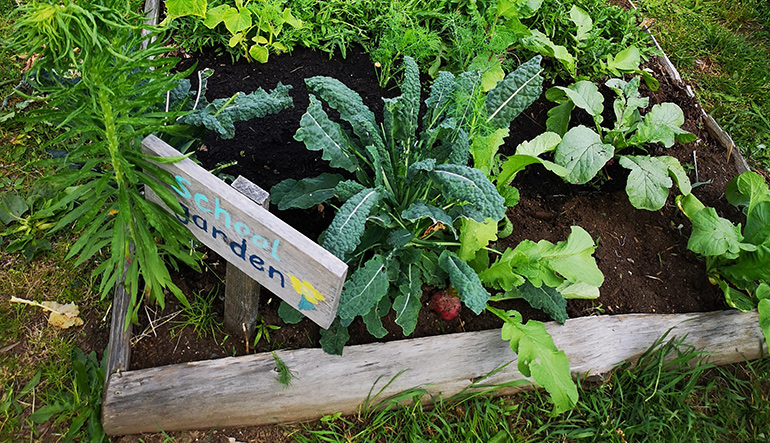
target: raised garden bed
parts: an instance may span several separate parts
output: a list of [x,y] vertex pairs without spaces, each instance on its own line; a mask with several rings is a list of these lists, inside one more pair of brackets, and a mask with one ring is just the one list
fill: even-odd
[[[326,355],[320,349],[300,349],[277,352],[297,378],[288,389],[277,383],[273,355],[266,353],[158,367],[158,360],[141,358],[148,350],[173,358],[179,343],[166,337],[151,343],[147,339],[136,350],[135,366],[128,366],[128,338],[112,339],[110,374],[105,386],[102,423],[110,435],[167,430],[262,424],[310,419],[334,412],[353,413],[371,391],[376,392],[392,380],[383,395],[421,386],[450,396],[502,366],[509,365],[485,382],[500,383],[523,378],[516,369],[516,357],[501,338],[499,329],[484,331],[494,319],[469,315],[444,324],[425,308],[415,339],[349,346],[342,357]],[[687,343],[714,353],[713,361],[724,363],[756,358],[763,352],[763,340],[756,315],[725,311],[722,292],[708,284],[703,265],[686,249],[688,224],[671,202],[657,213],[633,209],[623,191],[624,170],[610,168],[607,173],[612,179],[600,189],[566,186],[559,178],[536,167],[521,175],[515,184],[522,192],[522,200],[510,214],[516,225],[510,244],[526,239],[555,241],[565,238],[570,224],[584,227],[600,244],[595,255],[606,278],[598,301],[571,301],[568,308],[571,318],[598,312],[624,315],[575,318],[563,325],[547,324],[557,346],[568,354],[573,372],[580,375],[600,374],[623,360],[633,360],[669,329],[674,336],[688,335]],[[278,81],[294,84],[295,114],[285,112],[263,120],[239,124],[234,142],[209,138],[198,158],[209,168],[236,159],[240,165],[223,172],[243,175],[267,189],[284,177],[303,178],[324,170],[319,156],[312,155],[291,138],[308,103],[300,80],[320,73],[336,77],[361,94],[377,115],[383,95],[363,54],[352,54],[344,63],[302,50],[289,57],[273,57],[268,65],[230,65],[222,60],[201,58],[199,67],[212,66],[217,72],[210,82],[211,96],[227,96],[238,90],[274,87]],[[730,142],[704,113],[665,62],[650,65],[663,85],[650,102],[674,101],[686,110],[687,122],[684,128],[699,135],[697,144],[678,145],[665,152],[687,163],[697,159],[698,181],[708,182],[697,190],[700,199],[730,217],[740,216],[721,201],[726,182],[744,168],[736,151],[729,157]],[[514,122],[507,150],[543,131],[540,126],[549,107],[542,103],[532,107]],[[297,211],[278,215],[314,237],[326,222],[322,211]],[[287,325],[281,331],[302,348],[317,342],[317,333],[304,321],[293,334]],[[388,341],[400,338],[392,318],[385,318]],[[210,288],[210,281],[188,282],[189,289]],[[274,306],[265,305],[262,314],[274,320]],[[202,351],[202,360],[228,351]],[[426,337],[437,330],[446,332],[479,331]],[[365,330],[360,324],[351,328],[352,335]],[[120,294],[116,294],[115,312],[120,312]],[[321,227],[308,225],[311,219],[319,221]],[[719,311],[712,313],[686,313],[694,311]],[[363,337],[350,341],[362,344]]]

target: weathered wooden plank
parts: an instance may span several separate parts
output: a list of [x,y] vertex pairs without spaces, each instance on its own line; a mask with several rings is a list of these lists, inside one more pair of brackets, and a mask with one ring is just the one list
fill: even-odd
[[[188,158],[176,163],[158,165],[176,177],[177,185],[172,190],[185,210],[185,216],[176,218],[188,227],[195,237],[225,259],[322,327],[327,329],[335,317],[340,294],[347,272],[347,265],[336,257],[245,196],[233,189]],[[153,156],[172,157],[182,155],[157,137],[150,135],[142,143],[144,152]],[[149,190],[146,197],[162,205],[159,199]]]
[[[126,371],[130,366],[130,359],[131,353],[130,342],[132,331],[132,323],[126,324],[130,302],[130,296],[127,292],[123,284],[128,266],[127,262],[124,266],[123,277],[116,285],[113,297],[109,341],[107,351],[106,377],[118,371]],[[129,248],[133,254],[133,245]]]
[[[288,388],[278,384],[272,354],[262,354],[170,366],[123,373],[110,378],[103,407],[103,423],[106,433],[113,435],[165,430],[285,423],[317,418],[330,413],[354,414],[370,392],[376,392],[397,377],[382,395],[390,395],[415,387],[423,387],[431,392],[452,395],[468,387],[471,382],[513,361],[486,382],[501,383],[525,378],[516,369],[516,358],[497,330],[346,347],[342,357],[329,355],[317,348],[277,352],[296,377]],[[711,361],[719,363],[735,362],[759,357],[764,342],[755,313],[744,314],[736,311],[672,315],[637,314],[570,319],[563,325],[549,323],[547,327],[558,347],[567,353],[573,372],[583,375],[598,374],[611,370],[617,363],[636,359],[670,328],[670,337],[687,337],[685,342],[712,352]],[[512,388],[499,393],[511,392]]]
[[[224,328],[236,337],[241,337],[241,334],[245,334],[248,340],[252,339],[255,333],[255,329],[258,313],[261,285],[228,261],[226,267],[224,313]],[[230,186],[263,208],[268,209],[269,203],[269,193],[242,176],[239,176]]]

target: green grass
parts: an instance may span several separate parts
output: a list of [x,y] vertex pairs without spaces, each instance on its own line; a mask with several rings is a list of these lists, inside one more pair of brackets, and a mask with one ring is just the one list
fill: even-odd
[[694,86],[695,92],[706,111],[713,115],[754,165],[770,170],[770,99],[770,2],[762,0],[725,1],[721,0],[635,0],[636,4],[646,16],[654,20],[651,28],[666,53],[677,67],[686,83]]
[[[432,398],[423,390],[411,390],[365,409],[356,417],[327,416],[293,436],[298,442],[375,442],[384,441],[425,442],[475,442],[584,441],[617,442],[767,441],[770,436],[770,359],[717,368],[703,360],[707,356],[673,338],[667,342],[662,339],[634,364],[622,364],[599,383],[583,382],[580,391],[581,400],[573,412],[553,417],[547,396],[540,391],[524,392],[510,397],[494,398],[477,394],[465,394],[448,399]],[[402,409],[390,406],[407,403]]]

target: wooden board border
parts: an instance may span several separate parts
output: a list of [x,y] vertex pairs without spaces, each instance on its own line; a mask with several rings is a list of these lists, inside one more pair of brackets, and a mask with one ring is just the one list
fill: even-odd
[[[102,409],[102,423],[107,435],[289,423],[314,419],[333,413],[355,414],[370,395],[382,389],[381,399],[412,388],[423,388],[431,393],[451,396],[469,387],[475,381],[503,367],[486,381],[487,385],[527,379],[517,370],[517,359],[499,329],[345,347],[343,356],[328,355],[320,349],[301,349],[276,352],[295,376],[289,387],[279,384],[272,353],[265,353],[180,364],[112,374],[108,377]],[[556,345],[567,354],[574,375],[582,377],[607,373],[619,362],[634,361],[668,331],[670,337],[684,338],[684,343],[709,352],[708,360],[719,365],[755,359],[767,352],[756,313],[719,311],[707,313],[675,314],[637,314],[585,317],[567,320],[564,325],[549,321],[546,326]],[[495,395],[509,394],[522,388],[511,387],[498,390]]]

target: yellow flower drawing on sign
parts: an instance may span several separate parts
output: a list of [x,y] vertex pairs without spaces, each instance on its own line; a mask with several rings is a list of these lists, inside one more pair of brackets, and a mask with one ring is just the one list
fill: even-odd
[[298,306],[298,310],[316,310],[316,305],[321,301],[325,301],[325,299],[321,293],[310,283],[304,280],[299,279],[293,275],[289,275],[293,287],[296,292],[302,296]]

